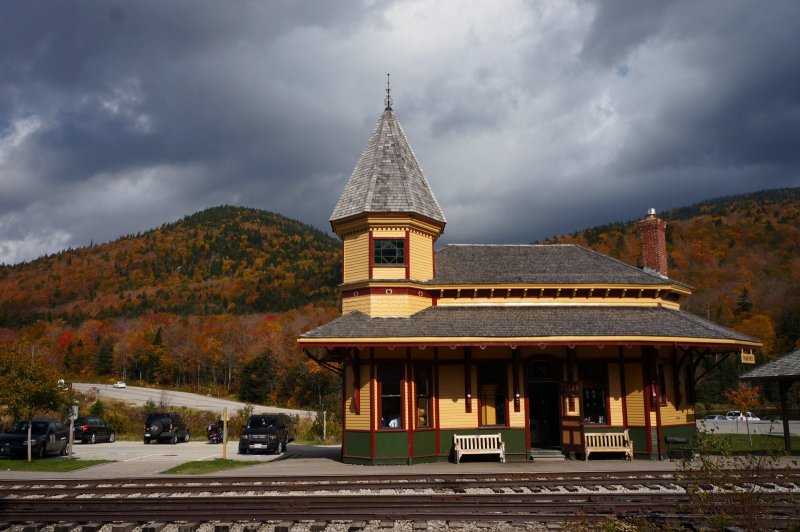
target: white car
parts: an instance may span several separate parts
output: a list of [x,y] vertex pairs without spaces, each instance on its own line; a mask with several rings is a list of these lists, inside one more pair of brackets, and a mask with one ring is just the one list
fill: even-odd
[[726,418],[729,420],[741,420],[756,421],[760,421],[760,418],[756,417],[752,413],[748,411],[744,413],[740,411],[728,411],[726,414]]
[[126,388],[126,383],[123,381],[118,381],[113,384],[113,388]]

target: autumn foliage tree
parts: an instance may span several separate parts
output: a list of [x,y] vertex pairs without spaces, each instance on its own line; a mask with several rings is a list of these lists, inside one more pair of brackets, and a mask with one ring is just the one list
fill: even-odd
[[737,388],[729,389],[725,391],[725,396],[731,404],[733,404],[741,413],[745,415],[745,419],[750,447],[752,447],[752,437],[749,428],[749,419],[745,413],[753,409],[758,405],[761,391],[758,386],[750,386],[749,384],[740,382]]
[[58,377],[54,370],[47,364],[28,355],[21,355],[17,346],[0,346],[0,403],[3,409],[3,413],[13,419],[31,418],[37,414],[54,411],[60,408],[64,400],[64,392],[58,385]]

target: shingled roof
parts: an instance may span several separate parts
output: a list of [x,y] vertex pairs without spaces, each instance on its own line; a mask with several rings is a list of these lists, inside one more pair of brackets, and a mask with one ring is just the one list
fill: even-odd
[[300,339],[334,339],[345,341],[349,338],[369,339],[394,338],[480,338],[489,341],[493,338],[546,338],[584,337],[636,339],[636,337],[674,339],[679,342],[689,339],[760,345],[759,341],[683,311],[661,307],[600,306],[573,305],[533,305],[529,306],[442,306],[430,307],[409,317],[370,317],[360,312],[351,312],[302,335]]
[[774,381],[783,380],[800,380],[800,348],[779,358],[766,363],[743,374],[739,378],[745,380],[770,380]]
[[459,244],[447,246],[435,253],[435,277],[428,283],[438,285],[461,284],[624,284],[637,285],[680,284],[654,273],[648,272],[578,245],[469,245]]
[[364,213],[414,213],[442,223],[446,220],[399,122],[391,109],[387,108],[380,118],[344,189],[330,218],[331,222]]

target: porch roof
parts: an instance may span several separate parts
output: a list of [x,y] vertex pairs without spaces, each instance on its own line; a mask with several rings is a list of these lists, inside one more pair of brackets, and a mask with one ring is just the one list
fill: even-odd
[[798,349],[753,369],[738,377],[743,380],[764,380],[768,381],[789,380],[800,380],[800,349]]
[[658,306],[520,305],[516,306],[442,306],[430,307],[409,317],[370,317],[360,312],[351,312],[304,334],[298,340],[301,345],[351,345],[384,343],[431,344],[480,344],[513,343],[517,344],[558,343],[632,344],[637,343],[665,343],[738,347],[760,347],[759,341],[686,312]]

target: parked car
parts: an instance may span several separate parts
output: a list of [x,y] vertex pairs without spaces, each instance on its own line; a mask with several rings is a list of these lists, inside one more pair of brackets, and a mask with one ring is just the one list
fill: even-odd
[[179,414],[172,412],[166,413],[153,413],[147,416],[144,426],[144,431],[143,438],[144,444],[148,444],[152,441],[167,441],[174,445],[179,441],[188,442],[190,439],[190,430],[188,424],[183,420]]
[[113,384],[113,388],[126,388],[126,383],[123,381],[118,381]]
[[729,419],[724,415],[719,414],[715,415],[709,415],[705,416],[704,420],[709,421],[726,421]]
[[280,454],[284,452],[289,442],[294,441],[296,432],[293,420],[287,414],[271,413],[264,413],[251,416],[242,431],[239,444],[239,454],[245,454],[252,451],[268,451]]
[[74,423],[74,440],[83,442],[93,444],[99,441],[105,441],[113,443],[116,437],[114,429],[103,421],[100,417],[94,416],[78,417]]
[[760,421],[760,418],[756,417],[752,413],[748,411],[743,413],[743,412],[737,410],[733,410],[726,413],[726,418],[729,420],[741,420],[756,421]]
[[33,418],[33,419],[16,421],[7,431],[0,435],[0,455],[10,456],[14,455],[19,456],[27,455],[28,441],[28,426],[31,425],[31,448],[32,456],[43,458],[49,454],[59,454],[63,456],[68,453],[69,428],[62,423],[50,418]]

